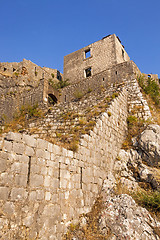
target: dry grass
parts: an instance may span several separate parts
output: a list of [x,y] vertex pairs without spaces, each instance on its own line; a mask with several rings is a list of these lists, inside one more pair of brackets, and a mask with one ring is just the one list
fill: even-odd
[[[34,119],[43,117],[44,116],[43,112],[39,109],[37,104],[33,106],[28,105],[24,106],[22,106],[20,110],[15,113],[13,120],[9,121],[6,120],[8,119],[4,119],[4,124],[2,129],[0,133],[5,133],[11,131],[15,132],[19,132],[23,129],[27,129],[28,126],[30,122],[32,122]],[[36,130],[37,132],[37,128],[34,128],[30,130],[33,134]]]
[[86,220],[86,224],[82,226],[80,223],[76,225],[71,224],[68,231],[63,238],[63,240],[71,240],[74,238],[72,237],[76,237],[80,240],[106,240],[110,238],[111,232],[109,228],[108,228],[109,230],[107,235],[103,235],[100,230],[99,227],[99,222],[100,214],[104,208],[102,199],[103,198],[99,197],[96,202],[92,208],[91,212],[90,212],[84,216],[87,221]]
[[128,128],[128,132],[125,140],[122,145],[122,148],[126,150],[131,148],[132,146],[133,148],[132,139],[133,137],[138,136],[140,132],[142,132],[149,123],[150,122],[145,122],[144,120],[140,119],[139,119],[136,117],[132,115],[131,115],[127,118]]

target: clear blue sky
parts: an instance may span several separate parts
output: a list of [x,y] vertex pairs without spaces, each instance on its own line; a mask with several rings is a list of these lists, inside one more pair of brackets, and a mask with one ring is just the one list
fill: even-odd
[[138,66],[142,72],[149,73],[156,73],[160,75],[160,0],[97,0],[10,0],[0,0],[0,6],[1,10],[0,17],[0,62],[7,62],[20,61],[24,58],[28,59],[39,65],[58,69],[63,73],[63,58],[64,56],[102,38],[107,35],[115,33],[120,39],[130,57]]

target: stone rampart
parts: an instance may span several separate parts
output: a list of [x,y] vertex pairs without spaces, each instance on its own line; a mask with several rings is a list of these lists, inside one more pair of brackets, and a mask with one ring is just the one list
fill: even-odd
[[139,69],[133,61],[125,61],[127,62],[120,63],[108,69],[107,69],[87,78],[83,78],[79,81],[77,76],[77,78],[74,84],[71,83],[71,84],[63,89],[61,89],[61,93],[60,100],[62,102],[69,102],[75,98],[78,92],[84,94],[91,90],[95,90],[99,91],[100,89],[104,88],[108,89],[109,88],[115,84],[121,83],[127,80],[128,82],[132,77],[136,78],[136,73],[140,73]]
[[89,211],[101,189],[102,183],[106,176],[107,172],[111,171],[115,159],[123,141],[127,130],[127,125],[126,121],[128,112],[127,109],[127,92],[125,88],[114,100],[106,112],[102,113],[93,130],[88,134],[82,136],[77,152],[70,151],[41,139],[37,139],[31,136],[23,134],[10,132],[2,137],[0,141],[0,184],[0,208],[1,214],[0,221],[1,239],[41,239],[45,240],[50,239],[62,239],[62,234],[66,231],[67,225],[81,214]]

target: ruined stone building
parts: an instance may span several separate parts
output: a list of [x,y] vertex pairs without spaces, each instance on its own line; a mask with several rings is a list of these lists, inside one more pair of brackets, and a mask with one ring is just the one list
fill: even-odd
[[[104,181],[108,173],[114,172],[114,165],[127,133],[127,118],[135,107],[139,111],[134,113],[138,117],[146,120],[151,118],[151,112],[142,94],[136,78],[141,72],[133,61],[129,57],[117,36],[113,34],[106,37],[64,57],[64,70],[63,75],[57,70],[39,66],[25,59],[19,63],[0,63],[0,115],[1,125],[6,119],[11,119],[16,111],[24,105],[33,105],[37,103],[42,109],[47,109],[45,117],[31,122],[27,130],[5,133],[0,138],[0,238],[7,240],[17,239],[62,240],[67,227],[81,215],[89,212],[100,192]],[[80,133],[75,150],[62,145],[59,139],[74,142],[74,137]],[[157,75],[148,75],[158,80]],[[127,176],[126,180],[131,181]],[[138,154],[133,154],[135,158]],[[124,177],[126,172],[124,167]]]
[[[122,82],[122,79],[126,79],[130,75],[135,74],[139,74],[140,72],[138,68],[133,61],[131,61],[120,40],[115,34],[106,36],[102,39],[83,48],[64,57],[64,73],[62,74],[57,70],[45,67],[40,67],[28,60],[24,60],[19,63],[14,62],[12,63],[0,63],[0,97],[1,101],[0,108],[0,119],[11,119],[16,111],[23,105],[31,105],[38,104],[40,107],[45,108],[54,103],[68,102],[74,99],[77,93],[85,94],[89,91],[97,90],[103,87],[107,88],[113,84]],[[60,81],[67,81],[68,86],[58,89],[53,86]],[[158,78],[156,75],[154,77]]]

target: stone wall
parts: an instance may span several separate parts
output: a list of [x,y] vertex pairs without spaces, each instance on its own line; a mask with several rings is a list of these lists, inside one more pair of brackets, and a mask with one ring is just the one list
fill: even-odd
[[125,61],[127,62],[120,63],[116,65],[111,68],[98,73],[93,76],[86,78],[82,78],[79,82],[78,80],[78,76],[76,79],[76,83],[71,84],[63,89],[61,89],[60,98],[59,96],[60,102],[69,102],[74,99],[76,98],[76,94],[78,93],[85,94],[89,91],[97,90],[95,91],[99,92],[102,88],[106,88],[107,89],[111,87],[115,84],[120,84],[131,79],[132,75],[135,79],[136,77],[136,73],[138,72],[140,73],[139,69],[133,61]]
[[138,83],[136,79],[134,78],[131,79],[131,80],[127,82],[127,88],[129,92],[128,99],[128,113],[132,115],[134,115],[138,118],[140,118],[146,121],[147,120],[152,120],[152,116],[147,102],[145,98],[144,98]]
[[0,184],[0,207],[1,215],[0,219],[1,225],[1,233],[2,239],[17,239],[21,238],[36,239],[34,238],[46,240],[50,239],[62,239],[62,236],[71,220],[76,219],[80,214],[88,212],[93,204],[100,190],[106,175],[112,169],[115,159],[123,141],[127,130],[126,118],[128,113],[127,108],[127,90],[124,88],[117,98],[114,99],[107,112],[102,113],[95,126],[89,135],[83,135],[80,141],[77,153],[70,151],[41,139],[37,139],[28,135],[17,133],[9,133],[3,136],[0,142]]
[[57,77],[62,78],[62,76],[56,69],[46,68],[42,68],[38,66],[30,61],[25,59],[19,63],[14,62],[12,63],[0,63],[0,102],[1,100],[0,109],[0,121],[6,120],[10,120],[13,116],[16,111],[23,105],[32,105],[37,104],[41,107],[47,106],[48,102],[48,94],[54,95],[59,98],[57,91],[49,84],[49,80],[56,84],[59,80],[58,81]]
[[9,121],[22,105],[33,105],[38,103],[40,107],[41,106],[42,106],[44,102],[44,85],[45,80],[44,79],[40,79],[36,81],[32,82],[28,81],[23,81],[23,79],[19,79],[15,77],[14,78],[1,76],[0,81],[0,102],[1,100],[0,109],[0,119],[3,123],[4,119],[5,121]]
[[[69,83],[74,83],[78,82],[84,78],[85,76],[85,69],[91,67],[91,75],[93,76],[107,69],[112,67],[114,65],[125,61],[129,61],[129,58],[126,52],[118,40],[115,34],[107,36],[101,40],[91,44],[83,48],[64,57],[64,79],[69,79]],[[90,51],[90,56],[88,57],[84,54],[88,51]],[[123,48],[124,57],[122,57],[122,50]]]

